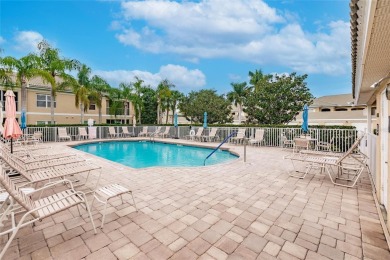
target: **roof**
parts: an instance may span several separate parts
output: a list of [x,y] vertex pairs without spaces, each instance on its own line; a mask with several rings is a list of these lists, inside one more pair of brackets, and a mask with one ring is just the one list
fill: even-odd
[[315,99],[314,98],[313,104],[309,106],[311,107],[326,107],[345,106],[353,106],[353,99],[352,94],[341,94],[337,95],[331,95],[319,97]]
[[390,0],[374,0],[370,1],[362,0],[350,0],[351,32],[351,52],[352,74],[352,93],[356,104],[367,104],[375,93],[375,89],[370,87],[381,81],[390,75],[390,46],[389,42],[390,36]]

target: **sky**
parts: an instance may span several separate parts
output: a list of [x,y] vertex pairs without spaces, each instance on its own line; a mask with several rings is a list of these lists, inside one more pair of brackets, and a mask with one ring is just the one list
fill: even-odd
[[300,75],[307,74],[307,85],[314,96],[319,96],[351,93],[351,78],[349,4],[348,0],[214,0],[184,0],[180,1],[156,0],[97,1],[89,0],[0,0],[0,47],[3,51],[0,55],[20,58],[29,53],[37,51],[37,43],[45,39],[54,47],[59,49],[61,56],[78,60],[91,68],[93,73],[106,79],[114,88],[122,82],[134,82],[134,77],[138,76],[154,89],[162,79],[167,79],[174,83],[177,89],[185,93],[202,89],[214,89],[221,94],[231,91],[231,83],[249,81],[248,75],[249,71],[262,70],[263,73],[287,73],[296,72]]

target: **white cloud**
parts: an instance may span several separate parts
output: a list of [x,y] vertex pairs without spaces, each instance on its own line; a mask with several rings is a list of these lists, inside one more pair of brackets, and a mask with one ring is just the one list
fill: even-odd
[[42,35],[40,33],[33,31],[18,31],[15,36],[15,47],[18,51],[29,52],[36,51],[38,43],[44,39]]
[[113,86],[118,86],[122,82],[134,82],[134,77],[137,76],[143,80],[144,80],[145,84],[150,86],[154,88],[158,85],[161,80],[167,79],[173,83],[177,89],[183,92],[187,92],[193,89],[197,89],[205,86],[206,82],[206,78],[204,74],[198,69],[190,70],[188,68],[178,65],[169,64],[164,66],[161,66],[159,72],[153,74],[153,73],[146,71],[135,70],[131,71],[125,70],[105,71],[101,70],[94,71],[94,74],[98,75],[105,79]]
[[2,44],[6,42],[6,41],[1,35],[0,37],[0,44]]
[[[181,2],[152,0],[148,1],[139,1],[131,0],[122,3],[122,28],[118,30],[116,37],[122,44],[135,47],[142,50],[154,53],[173,53],[183,56],[184,60],[197,60],[201,58],[228,58],[253,62],[262,65],[277,65],[287,67],[302,73],[345,74],[349,67],[349,23],[344,21],[331,22],[320,32],[311,33],[303,30],[299,20],[287,12],[282,13],[261,0],[238,0],[230,1],[227,5],[225,0],[202,0],[198,2],[186,1]],[[135,26],[139,20],[143,25],[142,29]]]

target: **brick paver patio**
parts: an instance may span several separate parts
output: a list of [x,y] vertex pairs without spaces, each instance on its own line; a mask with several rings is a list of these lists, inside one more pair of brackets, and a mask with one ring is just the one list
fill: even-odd
[[[108,208],[104,227],[95,235],[86,213],[80,217],[76,208],[55,215],[37,223],[35,227],[27,227],[20,231],[7,253],[5,259],[174,259],[359,259],[390,259],[390,255],[375,205],[368,174],[364,173],[356,188],[345,188],[332,185],[327,175],[310,173],[303,181],[289,176],[287,170],[291,168],[290,162],[282,159],[289,152],[279,148],[259,147],[248,147],[246,164],[243,161],[243,146],[227,146],[242,156],[236,161],[214,166],[187,168],[162,168],[134,169],[65,147],[68,143],[55,143],[52,148],[63,151],[68,150],[82,155],[90,161],[103,167],[101,185],[115,182],[129,187],[133,190],[139,211],[132,206],[130,197],[125,197],[123,205],[118,197]],[[101,223],[101,206],[96,203],[92,213],[98,227]],[[7,238],[0,237],[0,246],[4,245]]]

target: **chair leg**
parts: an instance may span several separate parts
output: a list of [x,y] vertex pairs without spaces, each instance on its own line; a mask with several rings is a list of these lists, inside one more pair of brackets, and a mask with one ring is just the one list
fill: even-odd
[[108,204],[108,200],[106,200],[105,203],[103,211],[103,215],[102,220],[101,228],[103,228],[105,219],[107,204]]
[[138,213],[138,210],[136,206],[136,205],[132,191],[130,191],[130,195],[131,194],[134,205],[135,208]]
[[84,203],[86,207],[86,209],[87,211],[91,221],[94,231],[95,235],[97,232],[94,221],[93,220],[90,208],[88,204],[87,199],[85,194],[83,194],[84,200],[83,204]]

